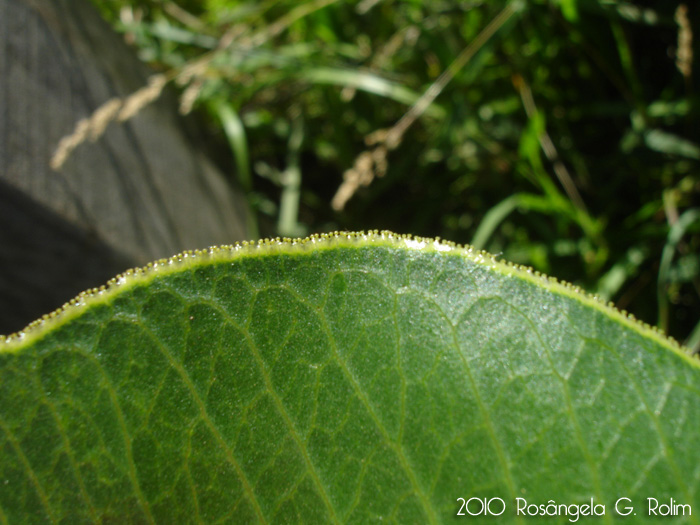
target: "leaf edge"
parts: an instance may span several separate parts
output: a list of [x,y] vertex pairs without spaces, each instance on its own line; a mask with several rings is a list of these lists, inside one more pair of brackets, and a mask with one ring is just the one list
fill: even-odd
[[112,278],[104,285],[84,291],[57,309],[28,324],[25,328],[6,336],[0,334],[0,354],[16,352],[40,339],[62,325],[79,316],[89,307],[107,302],[120,293],[141,284],[146,284],[157,276],[165,276],[181,270],[218,262],[230,262],[247,257],[255,257],[295,252],[299,253],[343,247],[382,246],[448,253],[466,258],[476,264],[480,264],[509,277],[516,277],[545,288],[551,292],[572,298],[605,314],[681,356],[694,366],[700,367],[700,363],[690,355],[690,350],[657,328],[637,319],[627,311],[618,309],[611,300],[607,302],[575,285],[544,274],[526,266],[499,259],[487,251],[441,239],[416,236],[409,234],[398,234],[385,229],[353,232],[335,232],[315,234],[302,238],[268,238],[255,241],[244,241],[229,245],[212,246],[206,249],[190,250],[128,270]]

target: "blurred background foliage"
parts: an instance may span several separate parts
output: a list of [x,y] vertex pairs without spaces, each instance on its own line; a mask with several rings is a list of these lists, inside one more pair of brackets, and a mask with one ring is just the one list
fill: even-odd
[[428,1],[408,0],[274,0],[260,1],[214,0],[94,0],[104,15],[137,48],[142,59],[167,74],[181,94],[182,111],[201,114],[221,165],[249,198],[252,236],[300,236],[330,230],[384,229],[469,243],[505,258],[574,283],[657,326],[697,351],[700,346],[700,108],[697,42],[700,8],[693,2],[625,2],[613,0]]

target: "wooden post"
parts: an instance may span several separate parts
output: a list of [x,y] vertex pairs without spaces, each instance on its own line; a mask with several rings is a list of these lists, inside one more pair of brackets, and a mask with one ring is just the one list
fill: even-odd
[[204,154],[193,131],[178,114],[175,97],[168,91],[126,123],[110,123],[97,142],[80,144],[57,172],[48,164],[61,138],[72,133],[77,122],[114,97],[125,97],[146,85],[152,73],[86,0],[0,0],[0,333],[9,334],[65,302],[84,289],[98,286],[124,269],[186,250],[237,241],[246,238],[246,202]]

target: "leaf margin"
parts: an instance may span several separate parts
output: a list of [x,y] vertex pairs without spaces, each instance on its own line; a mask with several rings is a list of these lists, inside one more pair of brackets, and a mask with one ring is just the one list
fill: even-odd
[[607,302],[575,285],[544,274],[529,267],[501,259],[487,251],[441,239],[394,233],[387,230],[369,230],[353,232],[337,231],[310,235],[304,238],[267,238],[256,241],[244,241],[229,245],[213,246],[205,249],[189,250],[126,271],[114,277],[102,286],[84,291],[57,309],[32,322],[21,330],[6,336],[0,334],[0,354],[20,351],[80,315],[90,307],[107,303],[123,292],[140,285],[145,285],[157,277],[169,275],[185,269],[193,269],[209,264],[233,262],[242,259],[293,253],[306,253],[337,248],[359,248],[369,246],[379,246],[444,253],[463,257],[475,264],[494,270],[506,277],[515,277],[544,288],[553,293],[571,298],[602,313],[611,319],[658,343],[684,359],[693,366],[700,368],[700,361],[692,357],[690,350],[657,328],[637,319],[625,310],[619,310],[611,300]]

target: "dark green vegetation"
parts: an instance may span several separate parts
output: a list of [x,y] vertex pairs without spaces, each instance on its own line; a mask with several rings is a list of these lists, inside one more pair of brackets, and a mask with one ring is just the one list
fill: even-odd
[[[469,243],[580,285],[696,348],[700,341],[700,268],[699,173],[697,56],[700,10],[690,1],[685,12],[678,2],[555,1],[489,2],[477,1],[281,1],[182,0],[178,2],[113,0],[96,2],[139,49],[144,60],[168,71],[179,71],[219,46],[223,48],[181,84],[186,97],[208,113],[222,144],[229,145],[228,169],[239,179],[260,219],[261,235],[294,235],[334,229],[386,228]],[[376,130],[393,128],[419,96],[437,84],[442,89],[433,103],[392,142],[377,142]],[[359,159],[365,164],[359,171],[367,183],[341,208],[331,204],[347,170]]]
[[693,506],[693,517],[672,517],[674,523],[698,523],[699,491],[700,367],[668,340],[570,288],[453,246],[387,235],[322,237],[293,245],[269,244],[193,254],[117,280],[107,292],[79,297],[79,303],[0,346],[0,523],[243,523],[272,521],[290,523],[385,522],[406,524],[451,522],[460,507],[458,498],[501,496],[509,507],[497,523],[527,523],[513,513],[516,496],[533,503],[585,504],[592,498],[608,509],[600,524],[621,521],[613,511],[616,498],[629,497],[638,513],[632,524],[645,521],[647,496]]

